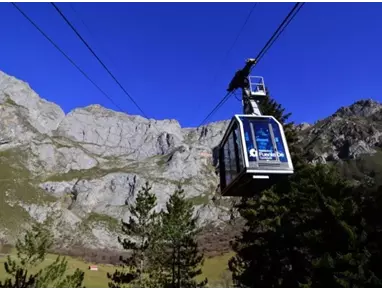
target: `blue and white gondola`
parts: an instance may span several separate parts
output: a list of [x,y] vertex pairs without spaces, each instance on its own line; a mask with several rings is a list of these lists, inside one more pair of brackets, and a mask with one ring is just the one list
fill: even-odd
[[272,116],[260,115],[234,115],[220,144],[219,149],[220,187],[222,196],[252,196],[270,187],[280,179],[288,175],[293,174],[294,170],[286,139],[282,125]]

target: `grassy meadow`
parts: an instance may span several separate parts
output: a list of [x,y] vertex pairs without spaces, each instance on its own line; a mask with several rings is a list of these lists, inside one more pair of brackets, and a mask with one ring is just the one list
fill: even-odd
[[[200,277],[201,280],[207,277],[209,282],[208,287],[229,287],[231,283],[230,273],[227,271],[228,265],[228,260],[232,257],[232,253],[228,253],[223,255],[211,258],[206,258],[203,268],[203,273]],[[108,272],[112,273],[115,269],[115,267],[111,265],[107,265],[97,264],[98,268],[98,271],[91,271],[87,269],[91,263],[86,262],[78,258],[67,257],[68,261],[69,272],[72,273],[77,268],[85,272],[84,286],[90,288],[108,288],[108,280],[106,276]],[[4,263],[6,260],[7,254],[0,254],[0,281],[3,281],[7,277],[4,269]],[[41,266],[45,266],[51,263],[56,259],[57,255],[53,254],[49,254]],[[13,251],[10,256],[17,256]]]

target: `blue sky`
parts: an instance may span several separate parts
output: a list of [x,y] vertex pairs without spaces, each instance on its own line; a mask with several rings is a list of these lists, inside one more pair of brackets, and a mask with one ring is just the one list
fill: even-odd
[[[226,93],[226,89],[235,71],[243,66],[245,59],[256,55],[291,8],[293,3],[261,3],[257,6],[235,46],[228,57],[224,58],[253,4],[247,3],[56,3],[61,9],[150,118],[161,119],[174,118],[186,127],[198,125]],[[274,98],[290,111],[295,122],[311,122],[329,115],[341,106],[348,105],[361,98],[369,98],[382,101],[382,3],[307,3],[253,71],[257,75],[262,75]],[[0,3],[0,25],[2,29],[0,51],[0,70],[25,81],[42,97],[58,104],[67,112],[74,108],[96,103],[112,109],[117,109],[85,78],[9,3]],[[104,70],[49,3],[19,3],[18,5],[125,110],[130,114],[141,114]],[[233,114],[242,112],[241,103],[232,97],[209,121],[230,119]],[[89,30],[82,24],[81,19],[85,22]]]

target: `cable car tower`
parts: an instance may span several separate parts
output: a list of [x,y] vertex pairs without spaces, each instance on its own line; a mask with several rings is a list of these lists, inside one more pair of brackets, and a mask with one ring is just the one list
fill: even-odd
[[243,114],[234,115],[227,129],[219,146],[219,155],[220,187],[222,196],[250,196],[255,195],[268,188],[281,178],[287,175],[293,174],[294,170],[287,143],[282,125],[272,116],[262,115],[261,111],[259,107],[259,102],[267,96],[263,78],[259,76],[249,76],[251,68],[257,61],[253,59],[248,59],[244,68],[236,72],[235,76],[230,83],[227,91],[231,92],[237,89],[242,89],[242,96]]

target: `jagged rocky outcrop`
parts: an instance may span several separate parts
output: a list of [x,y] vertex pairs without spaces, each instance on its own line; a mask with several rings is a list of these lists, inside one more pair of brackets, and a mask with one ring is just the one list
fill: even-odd
[[[52,216],[54,223],[52,229],[62,245],[81,244],[87,247],[118,248],[117,236],[119,231],[119,220],[130,216],[125,203],[133,203],[139,189],[148,181],[153,184],[152,190],[158,197],[158,208],[162,208],[179,182],[183,185],[187,197],[193,201],[203,224],[221,225],[229,219],[229,202],[214,203],[212,198],[218,188],[218,177],[215,170],[216,162],[215,149],[224,133],[229,121],[214,122],[199,128],[182,128],[176,120],[154,120],[113,111],[96,105],[76,109],[65,115],[60,107],[41,98],[24,82],[0,72],[0,234],[12,240],[21,229],[29,224],[30,219],[43,221]],[[381,104],[371,100],[362,100],[348,107],[343,107],[331,116],[314,124],[301,124],[296,126],[300,136],[299,145],[305,148],[305,157],[312,162],[328,162],[338,160],[354,159],[364,154],[373,154],[381,148],[382,117]]]
[[342,107],[331,116],[323,120],[318,121],[314,126],[306,126],[300,130],[300,144],[304,149],[306,153],[306,157],[309,161],[326,163],[332,161],[355,159],[364,154],[375,154],[382,145],[382,103],[370,100],[361,100],[348,107]]
[[58,106],[39,97],[26,83],[8,75],[0,71],[0,102],[9,102],[18,105],[17,111],[22,114],[21,118],[25,118],[27,123],[31,124],[31,131],[36,131],[42,134],[51,135],[53,131],[57,129],[58,126],[65,116],[63,110]]

